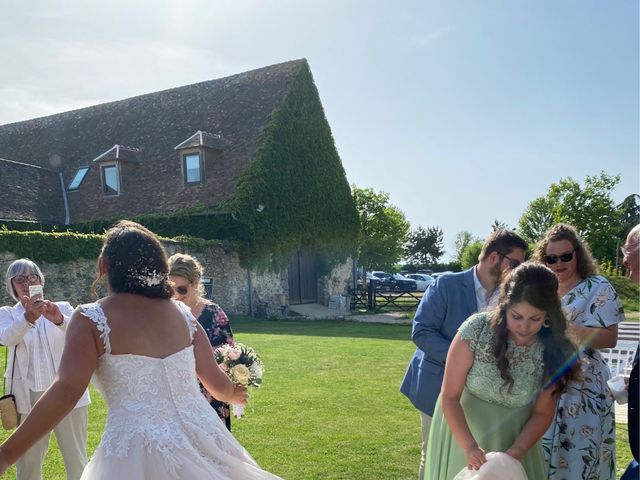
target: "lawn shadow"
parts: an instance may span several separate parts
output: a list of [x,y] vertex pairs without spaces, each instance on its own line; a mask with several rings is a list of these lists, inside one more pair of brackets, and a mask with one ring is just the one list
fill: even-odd
[[237,333],[276,335],[335,337],[367,338],[405,341],[411,341],[411,325],[401,325],[359,322],[339,319],[323,319],[319,320],[302,318],[282,319],[256,319],[251,317],[230,315],[230,319],[233,331]]

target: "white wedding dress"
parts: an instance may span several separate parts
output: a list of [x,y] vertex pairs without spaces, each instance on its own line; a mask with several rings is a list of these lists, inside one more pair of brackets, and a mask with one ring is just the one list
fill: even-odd
[[[93,381],[108,405],[108,415],[102,440],[83,473],[81,480],[148,479],[249,480],[276,479],[280,478],[261,469],[248,453],[230,433],[200,391],[195,371],[194,349],[193,344],[163,359],[133,354],[112,354],[109,338],[110,328],[106,317],[100,305],[95,303],[80,306],[84,315],[94,321],[101,335],[106,352],[100,357]],[[196,319],[182,303],[176,302],[184,315],[193,339]]]

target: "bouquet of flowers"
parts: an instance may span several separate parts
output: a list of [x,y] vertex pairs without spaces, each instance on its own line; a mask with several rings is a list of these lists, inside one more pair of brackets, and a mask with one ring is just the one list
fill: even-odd
[[[235,345],[226,344],[221,346],[215,350],[216,360],[219,366],[229,377],[232,382],[237,385],[259,387],[262,383],[262,379],[264,371],[264,367],[262,362],[253,348],[237,342]],[[234,404],[233,407],[234,416],[241,417],[244,411],[244,406],[239,404]]]

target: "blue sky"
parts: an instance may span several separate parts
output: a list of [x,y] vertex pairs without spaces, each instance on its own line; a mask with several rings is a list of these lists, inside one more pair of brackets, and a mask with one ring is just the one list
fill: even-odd
[[579,181],[602,170],[622,176],[614,200],[640,191],[639,152],[639,16],[637,0],[595,1],[395,1],[207,1],[203,0],[112,2],[48,1],[21,2],[3,1],[0,35],[0,123],[7,123],[238,73],[242,71],[303,57],[308,59],[350,183],[391,193],[391,202],[403,211],[413,226],[439,226],[445,231],[445,250],[451,254],[454,235],[464,229],[484,238],[495,218],[514,227],[529,202],[544,193],[551,183],[570,176]]

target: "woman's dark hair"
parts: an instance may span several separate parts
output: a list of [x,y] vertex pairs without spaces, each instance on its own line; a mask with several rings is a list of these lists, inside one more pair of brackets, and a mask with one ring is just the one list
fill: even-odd
[[545,326],[537,333],[544,346],[544,382],[546,386],[556,385],[560,393],[564,391],[568,382],[577,379],[579,374],[579,364],[577,360],[577,348],[566,335],[567,321],[561,309],[561,303],[558,293],[558,281],[556,275],[547,267],[538,263],[526,262],[510,272],[501,285],[499,303],[492,317],[492,327],[497,335],[494,353],[501,376],[510,391],[514,381],[508,371],[509,361],[506,354],[508,345],[507,310],[510,306],[523,301],[545,312]]
[[584,279],[598,274],[598,268],[597,263],[593,257],[587,243],[581,238],[576,229],[572,226],[567,224],[560,223],[553,226],[547,231],[542,239],[538,243],[533,254],[533,258],[537,261],[543,263],[549,243],[557,241],[566,240],[572,244],[576,255],[576,269],[579,276]]
[[172,297],[173,289],[168,279],[168,268],[166,252],[156,235],[141,225],[131,221],[124,220],[117,223],[106,232],[105,239],[100,256],[106,267],[108,284],[113,292],[138,294],[146,297],[167,299]]

